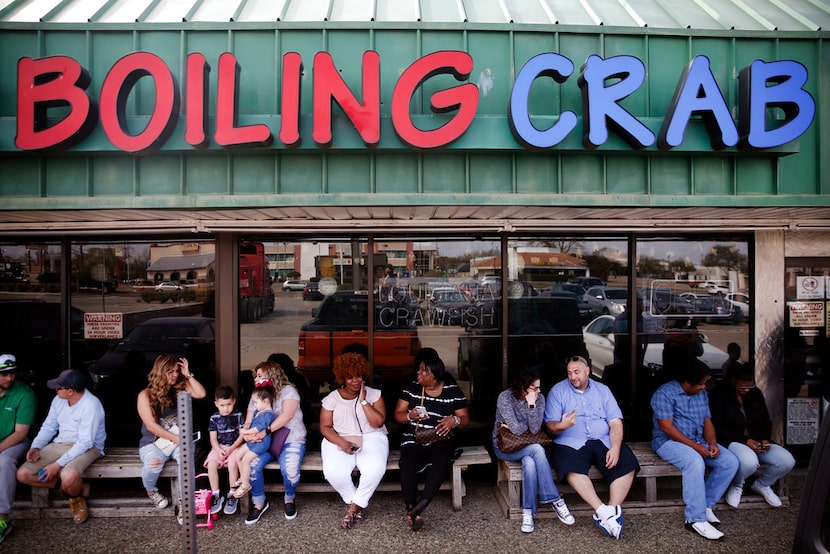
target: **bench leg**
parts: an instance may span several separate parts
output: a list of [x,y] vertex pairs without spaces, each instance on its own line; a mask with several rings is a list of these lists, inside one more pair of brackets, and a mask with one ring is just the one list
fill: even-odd
[[462,508],[463,497],[466,496],[466,487],[462,477],[462,465],[453,465],[452,482],[452,495],[453,511],[460,511]]
[[644,477],[645,482],[646,492],[646,501],[649,505],[656,503],[657,499],[657,494],[656,477]]
[[31,487],[32,508],[45,508],[49,507],[49,489],[44,487]]

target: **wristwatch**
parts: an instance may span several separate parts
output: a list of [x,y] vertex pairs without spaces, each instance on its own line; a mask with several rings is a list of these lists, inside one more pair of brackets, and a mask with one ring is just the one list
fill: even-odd
[[365,405],[369,404],[367,400],[366,401],[365,399],[360,402],[361,406],[367,406]]
[[459,416],[455,415],[454,414],[455,425],[456,427],[460,425],[461,421],[461,419]]
[[265,430],[265,432],[266,436],[272,433],[272,431],[270,427],[266,427]]

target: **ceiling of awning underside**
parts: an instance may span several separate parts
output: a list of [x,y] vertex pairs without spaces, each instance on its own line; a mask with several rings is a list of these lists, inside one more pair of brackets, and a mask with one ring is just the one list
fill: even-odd
[[95,210],[41,210],[0,212],[0,236],[23,236],[62,233],[70,235],[107,234],[125,235],[235,232],[275,234],[354,233],[405,233],[540,232],[548,230],[610,231],[654,230],[663,232],[699,230],[708,231],[770,229],[830,229],[830,207],[770,207],[736,208],[709,207],[653,208],[646,207],[626,208],[512,206],[382,206],[315,207],[311,206],[216,210],[113,209]]

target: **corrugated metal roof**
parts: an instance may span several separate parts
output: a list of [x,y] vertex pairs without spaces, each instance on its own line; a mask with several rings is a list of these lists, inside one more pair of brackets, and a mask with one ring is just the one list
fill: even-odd
[[96,23],[267,22],[340,22],[439,23],[568,25],[630,27],[661,29],[729,30],[752,31],[816,31],[830,27],[830,0],[618,0],[0,0],[0,22]]

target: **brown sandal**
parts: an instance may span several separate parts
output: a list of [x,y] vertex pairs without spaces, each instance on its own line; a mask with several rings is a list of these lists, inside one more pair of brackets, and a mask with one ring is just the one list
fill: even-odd
[[351,529],[354,522],[356,514],[360,509],[354,504],[350,504],[347,508],[342,519],[341,524],[342,528],[347,529]]
[[354,515],[354,523],[361,523],[364,521],[365,513],[364,515],[364,510],[359,507]]

